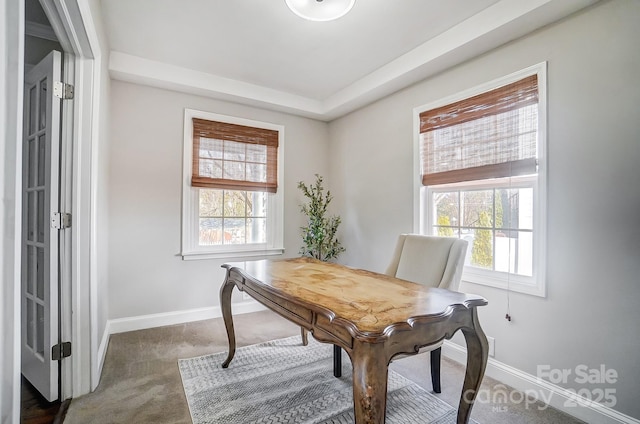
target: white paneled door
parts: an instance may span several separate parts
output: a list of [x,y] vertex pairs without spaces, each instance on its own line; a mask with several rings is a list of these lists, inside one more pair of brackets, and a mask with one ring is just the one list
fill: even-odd
[[50,401],[58,399],[59,361],[52,359],[52,347],[58,343],[59,334],[58,292],[59,282],[58,265],[59,235],[52,220],[59,207],[60,127],[61,99],[53,95],[54,83],[61,80],[61,53],[53,51],[25,75],[23,161],[22,296],[22,374]]

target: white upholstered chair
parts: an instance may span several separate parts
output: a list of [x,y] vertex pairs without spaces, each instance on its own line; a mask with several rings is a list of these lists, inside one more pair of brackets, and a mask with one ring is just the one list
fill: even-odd
[[[437,287],[457,291],[460,284],[467,248],[467,241],[450,237],[429,236],[414,234],[401,234],[398,239],[391,262],[386,271],[386,275],[432,287]],[[437,393],[441,392],[440,380],[441,342],[424,347],[420,351],[430,351],[431,361],[431,371],[433,390]]]

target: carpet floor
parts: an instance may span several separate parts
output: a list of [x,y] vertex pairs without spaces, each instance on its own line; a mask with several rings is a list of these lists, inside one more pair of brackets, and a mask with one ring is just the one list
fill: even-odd
[[[178,360],[227,351],[226,333],[222,319],[209,320],[111,335],[100,382],[95,392],[71,400],[64,424],[118,424],[122,423],[151,424],[188,424],[192,422],[178,367]],[[482,424],[577,424],[582,422],[557,410],[537,403],[511,402],[496,404],[489,402],[476,402],[471,417]],[[234,322],[238,347],[299,335],[299,328],[269,311],[234,316]],[[394,361],[389,368],[430,392],[429,353]],[[433,395],[450,405],[457,405],[464,377],[464,367],[443,357],[442,366],[442,394]],[[510,396],[513,390],[485,376],[481,389],[486,391],[488,398],[493,399],[493,394],[507,390],[507,399],[519,399],[519,396]]]

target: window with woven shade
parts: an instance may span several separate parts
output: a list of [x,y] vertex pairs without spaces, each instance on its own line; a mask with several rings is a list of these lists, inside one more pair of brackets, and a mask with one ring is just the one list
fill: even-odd
[[531,75],[520,80],[478,95],[420,113],[420,129],[422,168],[422,185],[429,185],[531,174],[536,173],[537,161],[538,92],[537,75]]
[[236,258],[275,255],[283,253],[283,189],[278,187],[278,182],[282,177],[282,170],[279,162],[282,150],[284,128],[279,125],[195,110],[185,109],[184,132],[182,252],[183,259]]
[[465,281],[544,296],[545,216],[544,211],[546,170],[545,163],[546,93],[545,89],[546,65],[540,64],[509,76],[415,110],[417,168],[416,199],[420,211],[416,231],[425,234],[463,238],[469,244],[463,277]]
[[213,188],[236,190],[263,191],[273,193],[277,192],[277,167],[278,131],[262,128],[258,128],[222,122],[193,118],[192,187]]

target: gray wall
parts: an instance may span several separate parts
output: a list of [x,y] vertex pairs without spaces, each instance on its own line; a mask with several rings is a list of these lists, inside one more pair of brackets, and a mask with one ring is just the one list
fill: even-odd
[[[486,333],[496,339],[495,359],[536,376],[538,365],[573,369],[581,363],[596,369],[602,364],[617,371],[620,377],[616,385],[617,410],[640,419],[637,395],[640,384],[638,324],[640,320],[640,188],[640,46],[640,2],[631,0],[605,1],[578,14],[397,93],[330,124],[330,169],[336,206],[343,218],[343,241],[348,251],[341,261],[353,266],[383,271],[392,252],[397,233],[413,231],[413,154],[412,109],[540,62],[548,61],[548,211],[547,298],[511,293],[510,298],[512,322],[505,321],[507,295],[505,291],[463,282],[461,290],[486,296],[490,305],[481,309],[481,321]],[[570,379],[566,387],[581,387]]]
[[180,256],[183,131],[184,108],[189,108],[278,124],[285,126],[284,154],[285,232],[284,236],[285,256],[296,256],[300,247],[299,227],[304,223],[298,207],[302,199],[296,187],[299,180],[312,181],[314,173],[328,174],[328,124],[304,118],[170,91],[115,81],[111,82],[111,126],[109,153],[108,205],[109,209],[109,315],[110,319],[214,306],[218,304],[218,290],[224,278],[221,260],[183,261]]

